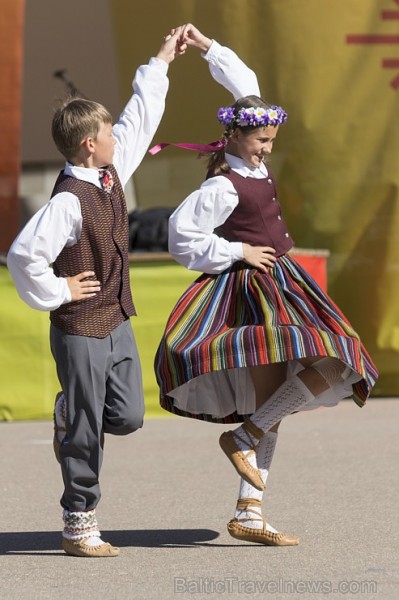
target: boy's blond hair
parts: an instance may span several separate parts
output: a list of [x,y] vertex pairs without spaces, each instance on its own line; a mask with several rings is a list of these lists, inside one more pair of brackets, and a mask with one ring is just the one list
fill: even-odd
[[56,109],[52,122],[52,136],[57,148],[66,159],[70,160],[77,156],[82,142],[88,137],[92,137],[96,139],[100,128],[103,123],[112,123],[112,118],[108,110],[102,105],[98,103],[84,98],[76,97],[70,97],[63,101],[61,105]]

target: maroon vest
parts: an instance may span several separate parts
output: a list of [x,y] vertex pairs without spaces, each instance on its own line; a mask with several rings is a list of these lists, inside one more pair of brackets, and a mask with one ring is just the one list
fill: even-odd
[[128,252],[128,217],[125,199],[122,187],[114,167],[109,167],[115,180],[111,195],[90,183],[60,173],[55,185],[52,196],[62,192],[69,192],[75,195],[80,201],[82,216],[82,231],[79,241],[72,247],[64,247],[52,266],[57,277],[68,277],[90,270],[95,272],[95,278],[101,282],[101,290],[92,298],[64,304],[50,313],[51,322],[62,331],[72,334],[103,338],[129,317],[136,314],[130,290]]
[[276,256],[281,256],[290,250],[293,245],[293,241],[288,232],[287,226],[281,215],[281,207],[278,201],[274,179],[269,170],[269,177],[262,179],[258,179],[242,176],[230,169],[230,173],[222,174],[231,181],[238,194],[239,202],[233,212],[217,230],[219,235],[231,242],[238,241],[255,246],[270,246],[276,250]]

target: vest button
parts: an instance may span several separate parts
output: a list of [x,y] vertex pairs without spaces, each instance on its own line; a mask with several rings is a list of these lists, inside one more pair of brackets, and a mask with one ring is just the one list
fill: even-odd
[[274,198],[273,196],[272,201],[275,202],[276,200],[275,196]]
[[272,179],[268,178],[267,180],[268,184],[272,184]]
[[278,214],[277,219],[281,221],[282,219],[283,218],[279,215]]
[[289,235],[290,234],[286,233],[284,234],[287,239],[289,236]]

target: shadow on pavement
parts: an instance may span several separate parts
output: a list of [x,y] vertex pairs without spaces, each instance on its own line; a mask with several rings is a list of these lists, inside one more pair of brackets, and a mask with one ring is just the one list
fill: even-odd
[[[220,533],[206,529],[187,529],[183,530],[169,529],[157,530],[122,530],[102,531],[102,538],[118,547],[176,547],[189,548],[216,539]],[[52,531],[46,532],[14,532],[0,533],[0,555],[26,553],[40,554],[56,551],[61,551],[61,533]]]

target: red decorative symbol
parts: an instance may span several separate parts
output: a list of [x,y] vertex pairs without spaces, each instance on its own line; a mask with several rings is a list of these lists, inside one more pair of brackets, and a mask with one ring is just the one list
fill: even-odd
[[[399,44],[399,34],[350,34],[346,36],[346,44]],[[382,61],[382,68],[393,69],[399,69],[399,58],[384,58]],[[381,16],[382,20],[399,20],[399,10],[381,10]],[[391,86],[396,90],[399,89],[399,75],[396,75],[390,82]],[[399,6],[399,0],[393,0],[393,2]]]

